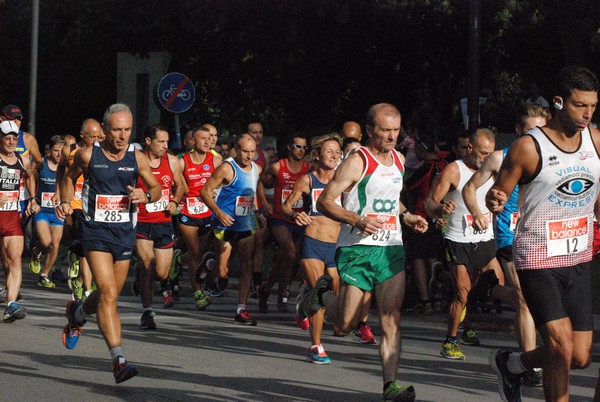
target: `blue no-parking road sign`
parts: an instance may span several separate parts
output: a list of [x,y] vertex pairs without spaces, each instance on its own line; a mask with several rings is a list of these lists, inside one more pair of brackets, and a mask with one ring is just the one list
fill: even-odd
[[158,99],[162,106],[167,110],[174,113],[181,113],[187,111],[193,104],[195,100],[195,90],[193,84],[189,78],[183,74],[175,72],[165,75],[160,81],[157,88],[157,93]]

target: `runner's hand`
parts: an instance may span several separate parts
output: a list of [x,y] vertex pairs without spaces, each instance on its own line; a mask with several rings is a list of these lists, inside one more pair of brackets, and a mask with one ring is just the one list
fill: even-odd
[[256,216],[259,227],[259,228],[263,229],[262,228],[266,227],[266,219],[262,214],[258,213],[254,216]]
[[473,216],[473,227],[475,230],[482,231],[487,229],[488,225],[488,220],[484,215],[480,214],[476,215],[478,216]]
[[492,188],[486,195],[486,206],[492,213],[497,214],[502,212],[504,208],[504,204],[506,203],[508,199],[507,195],[503,192],[499,190]]
[[55,212],[56,216],[62,221],[64,221],[66,217],[72,215],[73,211],[71,207],[70,203],[61,203],[56,207]]
[[233,225],[235,221],[231,216],[223,212],[219,212],[217,215],[217,217],[223,226],[229,227]]
[[419,215],[410,213],[405,213],[403,220],[406,225],[418,233],[425,233],[428,229],[428,223],[426,219]]
[[128,184],[127,188],[130,193],[129,192],[129,197],[132,203],[135,204],[145,203],[149,201],[148,200],[146,196],[144,191],[140,188],[135,188],[129,185]]
[[356,228],[360,230],[363,234],[368,236],[373,234],[377,232],[378,230],[383,228],[383,224],[374,218],[369,217],[367,216],[363,216],[360,221],[356,224]]
[[297,225],[302,226],[306,226],[310,225],[310,224],[314,218],[310,216],[303,211],[297,214],[295,218],[294,218]]

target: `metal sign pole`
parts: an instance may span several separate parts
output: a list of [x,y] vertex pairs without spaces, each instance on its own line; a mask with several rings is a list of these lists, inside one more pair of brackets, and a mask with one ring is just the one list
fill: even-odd
[[176,145],[177,149],[181,149],[182,147],[181,140],[180,125],[179,120],[179,116],[178,112],[173,114],[174,118],[174,122],[176,135]]

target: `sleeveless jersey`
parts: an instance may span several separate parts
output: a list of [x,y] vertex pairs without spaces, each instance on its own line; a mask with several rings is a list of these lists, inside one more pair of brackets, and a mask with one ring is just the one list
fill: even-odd
[[[167,152],[159,159],[159,166],[155,168],[151,166],[151,170],[161,187],[161,197],[159,200],[145,204],[138,204],[138,222],[161,223],[165,223],[172,222],[171,215],[166,213],[166,208],[171,200],[172,187],[173,183],[173,174],[169,162]],[[142,178],[138,176],[136,187],[141,188],[146,192],[147,187]]]
[[7,197],[7,202],[0,208],[0,212],[14,211],[15,212],[19,211],[20,184],[25,175],[24,174],[25,170],[22,159],[20,154],[15,152],[17,159],[16,163],[10,165],[0,159],[0,195]]
[[[82,173],[78,178],[75,184],[75,188],[74,195],[71,201],[71,207],[74,209],[82,209],[82,202],[81,200],[82,196],[82,192],[84,181],[84,176]],[[74,160],[74,156],[78,149],[76,144],[72,144],[67,163],[69,167],[73,164]]]
[[205,154],[205,158],[203,162],[199,164],[193,162],[189,153],[184,154],[184,177],[188,186],[188,192],[182,200],[183,205],[182,212],[185,215],[196,218],[205,218],[210,217],[212,213],[200,198],[200,193],[206,182],[212,175],[214,171],[214,155],[209,152]]
[[263,149],[257,146],[256,149],[256,156],[254,161],[257,165],[261,167],[262,171],[266,170],[267,162]]
[[[307,195],[303,195],[304,201],[304,206],[310,216],[323,216],[316,208],[317,201],[327,184],[322,183],[317,177],[314,172],[309,172],[308,174],[310,181],[310,193]],[[335,199],[335,203],[342,206],[341,197],[340,195]]]
[[223,226],[213,214],[213,228],[242,232],[257,229],[257,221],[254,212],[254,202],[259,174],[257,166],[253,161],[250,172],[244,171],[231,157],[223,161],[232,165],[234,172],[234,178],[229,184],[218,189],[217,195],[215,199],[216,203],[222,211],[232,217],[235,221],[233,225],[229,227]]
[[92,148],[92,152],[82,192],[82,200],[81,237],[83,244],[87,241],[98,241],[111,243],[133,248],[135,241],[135,223],[134,208],[129,197],[128,185],[135,187],[138,176],[138,168],[135,156],[135,149],[133,145],[129,146],[123,159],[115,162],[108,159],[104,154],[99,143],[97,141]]
[[466,206],[462,194],[462,189],[474,173],[466,165],[461,159],[454,162],[458,165],[460,177],[458,186],[455,190],[448,193],[444,198],[446,202],[452,200],[456,202],[457,208],[449,215],[446,232],[444,234],[445,238],[458,243],[477,243],[494,239],[492,215],[485,205],[485,196],[493,184],[493,180],[491,178],[481,187],[476,192],[476,201],[482,213],[488,220],[489,224],[487,229],[482,232],[476,231],[473,227],[473,218]]
[[[512,245],[517,221],[519,216],[518,211],[517,202],[519,189],[517,185],[505,204],[502,212],[496,216],[495,234],[497,247],[498,249]],[[508,147],[503,149],[503,157],[505,157],[508,150]]]
[[[279,170],[274,187],[274,203],[273,218],[293,223],[294,222],[285,215],[281,213],[281,206],[291,194],[295,183],[298,179],[309,171],[310,167],[310,163],[307,161],[301,161],[301,167],[299,172],[295,173],[290,171],[287,159],[284,158],[279,160]],[[301,198],[291,207],[294,211],[299,212],[303,211],[303,199]]]
[[363,235],[360,230],[346,223],[341,223],[341,229],[337,244],[338,247],[361,245],[390,246],[402,245],[401,225],[399,220],[400,202],[400,194],[403,184],[404,167],[397,152],[392,149],[392,166],[386,166],[377,161],[367,147],[360,147],[356,152],[363,159],[364,169],[360,179],[349,192],[343,194],[343,204],[344,208],[359,215],[372,217],[383,223],[383,228],[369,236]]
[[56,190],[56,170],[52,170],[49,165],[47,157],[43,157],[43,166],[42,170],[39,174],[37,196],[40,201],[40,206],[44,212],[54,212],[54,205],[52,201],[52,198]]
[[513,256],[516,269],[521,270],[574,266],[592,259],[594,232],[593,228],[594,206],[598,193],[598,181],[600,177],[600,165],[589,129],[582,131],[580,146],[576,151],[566,152],[557,147],[540,128],[535,128],[528,133],[538,144],[542,169],[531,182],[521,185],[518,203],[520,218],[517,224],[513,246]]

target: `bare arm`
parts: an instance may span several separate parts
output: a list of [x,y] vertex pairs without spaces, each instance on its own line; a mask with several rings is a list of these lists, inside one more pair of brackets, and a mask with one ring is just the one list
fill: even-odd
[[75,184],[78,178],[87,171],[91,157],[91,147],[89,148],[80,150],[75,154],[73,163],[69,169],[66,172],[60,184],[61,201],[59,205],[56,209],[56,214],[59,219],[64,220],[66,216],[71,215],[73,211],[70,204],[70,200],[72,199],[74,194]]
[[261,175],[259,180],[259,184],[257,188],[257,196],[263,208],[264,213],[266,217],[272,215],[273,211],[272,207],[266,198],[265,192],[265,188],[271,188],[274,186],[275,178],[278,176],[280,163],[276,162],[267,167]]
[[179,161],[177,157],[172,155],[168,155],[168,159],[171,170],[173,174],[173,182],[175,189],[171,199],[168,204],[166,209],[170,214],[174,214],[177,212],[179,204],[184,196],[188,191],[187,184],[183,176],[182,170]]
[[32,134],[28,133],[24,133],[24,141],[25,145],[36,164],[42,164],[42,156],[39,149],[38,143],[36,139]]
[[488,221],[483,215],[477,203],[476,194],[477,190],[487,182],[491,177],[495,178],[502,163],[503,155],[503,149],[492,153],[484,162],[480,169],[474,173],[470,180],[463,186],[462,195],[466,206],[473,217],[473,225],[476,230],[483,230],[487,229]]
[[[304,175],[295,182],[292,192],[283,204],[281,210],[283,214],[291,217],[293,211],[292,206],[305,194],[310,194],[310,178],[308,175]],[[294,219],[296,223],[301,226],[305,226],[310,224],[313,218],[303,211],[296,213]]]
[[235,222],[234,218],[222,211],[218,206],[213,198],[213,194],[215,189],[223,184],[227,184],[233,180],[234,174],[233,168],[230,163],[224,163],[215,169],[213,175],[208,180],[201,190],[201,196],[202,200],[224,226],[231,226]]
[[443,215],[452,213],[457,206],[455,202],[453,201],[442,203],[443,198],[451,191],[457,188],[460,176],[458,164],[454,162],[446,166],[439,176],[435,178],[425,204],[425,209],[428,215],[432,218],[437,219],[443,216]]
[[143,189],[130,186],[128,186],[129,194],[132,203],[145,203],[159,200],[162,195],[161,185],[159,184],[151,170],[147,156],[142,152],[136,149],[135,154],[138,167],[138,174],[146,185],[148,194],[150,193],[150,199],[148,199]]
[[36,191],[36,179],[35,164],[31,162],[28,158],[23,159],[23,164],[25,168],[26,179],[25,184],[32,198],[30,198],[28,206],[27,205],[26,215],[31,215],[39,212],[40,208],[37,202],[35,197]]

